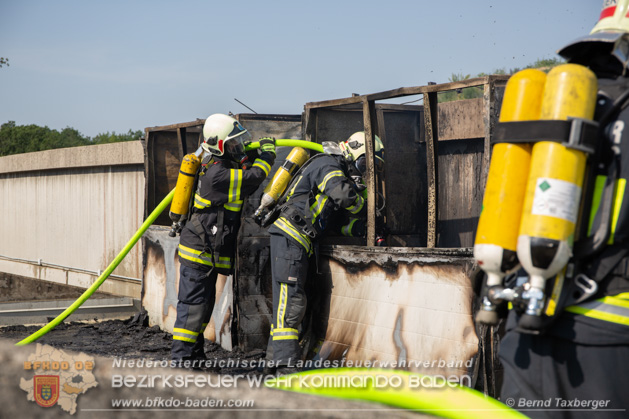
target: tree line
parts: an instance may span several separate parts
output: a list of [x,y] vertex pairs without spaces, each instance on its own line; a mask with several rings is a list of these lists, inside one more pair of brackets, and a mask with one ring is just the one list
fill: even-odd
[[52,149],[71,147],[104,144],[125,141],[132,141],[139,140],[143,135],[143,131],[138,130],[134,131],[130,129],[127,133],[123,134],[112,132],[101,133],[92,138],[82,135],[78,130],[68,127],[60,131],[50,128],[46,126],[42,127],[34,124],[28,125],[18,125],[13,121],[9,121],[0,126],[0,156],[6,156],[16,154],[40,151]]

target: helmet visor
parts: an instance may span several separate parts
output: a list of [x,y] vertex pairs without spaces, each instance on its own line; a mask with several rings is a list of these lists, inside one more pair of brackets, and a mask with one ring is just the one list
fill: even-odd
[[224,145],[225,149],[225,153],[232,157],[235,160],[239,161],[245,154],[245,143],[251,141],[251,135],[248,131],[244,131],[243,133],[235,137],[230,138],[226,140]]

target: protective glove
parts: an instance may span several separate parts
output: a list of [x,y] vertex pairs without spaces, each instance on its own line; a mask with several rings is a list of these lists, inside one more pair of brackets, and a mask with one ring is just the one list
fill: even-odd
[[275,146],[276,141],[275,138],[271,137],[264,137],[266,138],[261,138],[259,141],[260,147],[260,151],[263,152],[267,152],[272,153],[275,157],[276,153],[276,144]]

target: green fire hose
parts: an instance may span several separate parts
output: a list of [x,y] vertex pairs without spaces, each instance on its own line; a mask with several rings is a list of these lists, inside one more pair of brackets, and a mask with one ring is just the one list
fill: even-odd
[[[31,335],[15,344],[21,346],[34,342],[41,337],[46,334],[58,325],[76,310],[88,299],[89,299],[121,262],[148,228],[166,208],[172,200],[175,192],[174,188],[161,202],[147,218],[142,225],[116,257],[99,277],[71,306],[66,309],[50,322]],[[275,141],[277,146],[300,147],[307,148],[316,151],[323,152],[322,145],[304,140],[280,139]],[[246,149],[251,150],[259,148],[259,143],[255,142],[248,145]]]
[[[288,139],[279,139],[275,141],[277,146],[296,147],[300,147],[309,149],[315,151],[319,152],[323,152],[323,148],[321,144],[315,143],[308,141],[304,140]],[[259,142],[254,142],[246,146],[246,150],[251,150],[259,148]]]
[[489,417],[524,419],[526,416],[502,403],[477,391],[456,382],[450,382],[444,378],[418,374],[405,371],[374,368],[336,368],[332,369],[318,369],[265,380],[266,387],[327,397],[374,402],[436,416],[455,419],[483,419]]

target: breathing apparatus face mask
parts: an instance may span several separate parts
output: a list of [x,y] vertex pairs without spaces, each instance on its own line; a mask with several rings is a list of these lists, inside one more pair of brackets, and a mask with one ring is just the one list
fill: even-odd
[[366,189],[366,185],[364,184],[363,177],[366,172],[366,165],[364,155],[359,160],[352,163],[348,165],[349,170],[349,174],[354,183],[356,187],[359,191]]
[[225,149],[225,154],[234,161],[240,164],[242,168],[246,168],[251,165],[246,154],[245,149],[245,144],[251,141],[251,134],[247,131],[246,131],[236,137],[227,140],[224,145]]
[[[360,157],[355,161],[353,166],[360,172],[362,176],[364,176],[366,172],[366,159],[365,155],[364,155]],[[376,172],[382,172],[384,165],[382,159],[378,157],[376,157],[375,162],[375,168]]]

